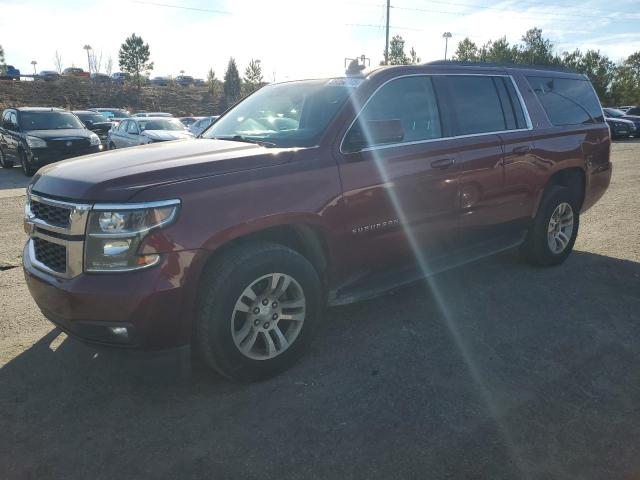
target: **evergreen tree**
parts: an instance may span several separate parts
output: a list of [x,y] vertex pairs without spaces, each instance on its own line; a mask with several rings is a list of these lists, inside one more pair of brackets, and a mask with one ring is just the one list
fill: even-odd
[[228,63],[227,69],[224,76],[224,87],[223,85],[225,106],[227,108],[235,103],[240,99],[241,95],[242,84],[235,60],[232,56]]
[[458,44],[456,51],[454,55],[454,60],[461,61],[479,61],[479,51],[477,45],[467,37],[460,42]]
[[144,43],[142,38],[134,34],[128,37],[122,45],[119,51],[119,65],[122,70],[131,74],[136,81],[139,89],[140,87],[142,74],[148,74],[153,68],[153,62],[149,62],[150,56],[150,52],[149,45]]

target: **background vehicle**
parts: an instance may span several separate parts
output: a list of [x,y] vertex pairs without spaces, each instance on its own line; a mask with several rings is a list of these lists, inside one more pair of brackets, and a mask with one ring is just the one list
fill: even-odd
[[119,122],[123,119],[132,117],[129,111],[122,109],[107,107],[103,108],[93,108],[87,109],[99,113],[105,117],[110,121],[117,124]]
[[0,76],[0,80],[13,80],[20,81],[20,70],[15,68],[13,65],[5,65],[5,74]]
[[87,111],[72,111],[82,122],[86,128],[97,134],[100,139],[103,146],[106,147],[108,134],[113,125],[106,117],[96,112],[87,110]]
[[123,82],[130,79],[130,74],[126,72],[115,72],[111,74],[111,79],[118,82]]
[[628,108],[623,112],[627,115],[640,116],[640,106],[632,106]]
[[118,126],[111,129],[108,136],[108,145],[110,150],[118,148],[123,148],[151,143],[178,140],[190,139],[194,136],[187,131],[183,124],[177,119],[162,117],[132,117],[132,118],[121,121]]
[[178,85],[182,86],[190,86],[194,84],[194,79],[192,76],[184,75],[178,75],[175,80]]
[[186,117],[179,117],[178,119],[182,122],[184,126],[188,128],[194,123],[200,119],[205,118],[201,116],[188,116]]
[[32,176],[39,167],[71,157],[99,152],[102,148],[99,137],[94,133],[84,127],[81,121],[72,113],[61,109],[51,108],[24,107],[5,109],[2,115],[0,130],[0,162],[5,169],[11,167],[18,162],[27,176]]
[[[619,109],[607,108],[603,108],[606,121],[612,129],[612,135],[623,136],[630,136],[628,135],[636,136],[640,135],[640,116],[629,115]],[[629,126],[627,122],[629,122],[633,125]],[[623,131],[627,129],[627,133]],[[614,135],[614,128],[616,132]]]
[[[172,143],[104,154],[107,165],[95,159],[47,168],[32,185],[26,211],[65,195],[67,211],[83,204],[91,212],[66,228],[85,233],[63,247],[71,260],[38,267],[36,250],[46,232],[34,232],[23,253],[25,274],[30,291],[47,318],[86,340],[136,348],[159,349],[193,344],[208,365],[226,377],[241,380],[264,379],[290,366],[307,348],[321,324],[323,307],[364,299],[436,273],[517,246],[530,263],[541,266],[559,265],[571,254],[582,214],[603,196],[611,180],[610,137],[596,93],[586,77],[570,72],[448,63],[380,68],[364,76],[268,84],[229,110],[196,141]],[[127,119],[118,128],[134,127],[145,119]],[[179,122],[171,119],[147,119],[151,121]]]
[[621,107],[617,107],[617,109],[622,111],[626,113],[629,109],[633,108],[635,106],[619,106]]
[[203,79],[198,78],[194,79],[194,85],[199,86],[204,86],[205,84],[205,80]]
[[57,81],[61,79],[63,77],[56,71],[41,71],[34,80],[51,81]]
[[169,85],[172,81],[169,77],[165,77],[158,76],[154,77],[150,80],[150,84],[157,86],[165,86]]
[[171,118],[174,116],[170,113],[164,112],[138,112],[132,115],[132,116],[137,118],[142,117],[164,117]]
[[219,118],[219,116],[210,116],[208,117],[204,117],[198,120],[192,124],[189,128],[190,132],[195,136],[199,135],[203,132]]
[[90,74],[90,79],[95,82],[100,83],[106,83],[110,81],[111,77],[106,74],[97,72],[95,72]]
[[85,72],[82,68],[72,67],[70,67],[63,70],[62,76],[65,77],[85,78],[89,78],[90,75],[89,72]]

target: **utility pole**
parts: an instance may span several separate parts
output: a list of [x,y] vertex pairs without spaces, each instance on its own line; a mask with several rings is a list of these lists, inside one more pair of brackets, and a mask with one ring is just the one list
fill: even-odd
[[385,65],[388,65],[389,49],[389,26],[390,24],[389,21],[391,4],[390,6],[390,0],[387,0],[386,9],[386,32],[385,53]]
[[33,60],[31,62],[32,66],[33,64],[34,72],[34,76],[37,75],[36,69],[37,61]]
[[450,32],[446,32],[444,33],[443,33],[442,37],[445,38],[445,52],[444,59],[446,62],[447,58],[448,42],[448,39],[452,37],[452,35]]

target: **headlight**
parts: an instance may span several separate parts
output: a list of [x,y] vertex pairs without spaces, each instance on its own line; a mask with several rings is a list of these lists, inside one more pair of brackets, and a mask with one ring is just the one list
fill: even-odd
[[167,226],[175,220],[179,206],[179,199],[159,202],[152,202],[147,204],[95,205],[89,216],[87,230],[87,239],[85,247],[85,271],[92,272],[127,271],[142,269],[156,264],[159,260],[159,254],[140,255],[138,251],[142,241],[151,230]]
[[40,138],[32,136],[27,136],[26,138],[26,142],[30,148],[43,148],[47,147],[47,145],[46,141]]
[[90,136],[90,145],[93,146],[97,146],[101,144],[100,138],[94,133],[93,132]]

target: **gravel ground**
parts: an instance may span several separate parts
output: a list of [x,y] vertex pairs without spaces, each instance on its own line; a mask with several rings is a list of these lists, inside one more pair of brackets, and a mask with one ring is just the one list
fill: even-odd
[[[19,267],[0,272],[0,479],[222,478],[382,478],[483,478],[574,479],[635,478],[640,475],[640,277],[640,221],[637,205],[640,201],[640,143],[615,143],[613,184],[601,202],[583,216],[575,253],[560,268],[538,269],[524,265],[512,251],[437,276],[425,283],[367,302],[329,310],[326,327],[302,362],[290,371],[270,381],[249,385],[233,385],[220,380],[196,363],[190,379],[179,379],[171,362],[159,363],[144,357],[94,349],[58,333],[43,318],[29,297]],[[24,238],[21,226],[21,197],[7,197],[0,212],[0,261],[11,265],[18,259]]]

